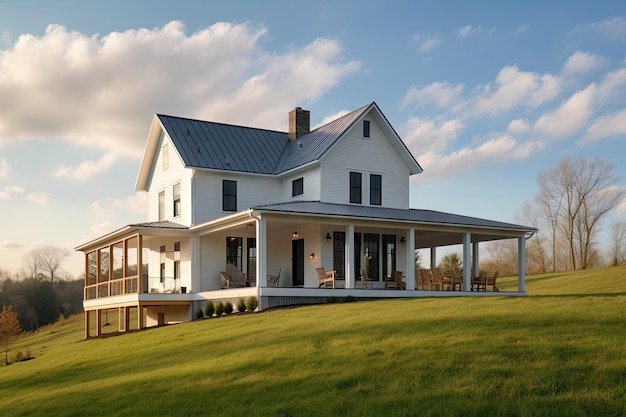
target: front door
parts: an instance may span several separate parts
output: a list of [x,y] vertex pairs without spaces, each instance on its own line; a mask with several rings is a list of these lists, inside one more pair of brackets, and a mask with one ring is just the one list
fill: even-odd
[[292,284],[295,288],[295,286],[304,286],[304,240],[302,239],[292,240]]

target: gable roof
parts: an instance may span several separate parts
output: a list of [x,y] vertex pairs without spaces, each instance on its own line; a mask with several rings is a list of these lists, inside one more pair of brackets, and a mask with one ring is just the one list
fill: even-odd
[[373,102],[315,129],[293,141],[289,140],[287,133],[269,130],[225,124],[157,114],[154,118],[136,184],[136,191],[146,190],[153,162],[157,154],[161,130],[167,133],[186,167],[195,168],[269,175],[279,175],[319,161],[347,132],[367,115],[371,116],[383,130],[393,146],[409,168],[411,174],[421,173],[422,169],[380,110],[376,103]]

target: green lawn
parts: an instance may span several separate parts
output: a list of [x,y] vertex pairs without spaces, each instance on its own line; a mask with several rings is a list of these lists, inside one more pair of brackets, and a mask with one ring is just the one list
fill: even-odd
[[[18,350],[30,350],[35,359],[0,367],[0,416],[136,416],[288,416],[626,416],[626,266],[588,271],[530,276],[527,280],[528,297],[442,298],[386,300],[312,306],[206,320],[84,341],[82,317],[71,318],[11,344],[11,356]],[[499,280],[501,288],[515,285],[515,280]]]

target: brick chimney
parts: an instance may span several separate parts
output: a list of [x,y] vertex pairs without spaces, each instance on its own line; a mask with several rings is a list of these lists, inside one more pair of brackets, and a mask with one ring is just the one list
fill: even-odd
[[295,141],[299,137],[310,132],[310,110],[304,110],[300,107],[296,107],[295,109],[289,112],[289,129],[288,136],[291,141]]

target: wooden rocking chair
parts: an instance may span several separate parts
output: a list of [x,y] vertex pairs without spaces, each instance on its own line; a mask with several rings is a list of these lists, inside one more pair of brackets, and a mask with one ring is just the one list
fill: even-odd
[[326,272],[323,267],[318,267],[320,268],[316,268],[316,270],[319,280],[319,287],[325,286],[326,287],[328,283],[332,283],[332,288],[335,288],[335,278],[336,272],[335,270]]

